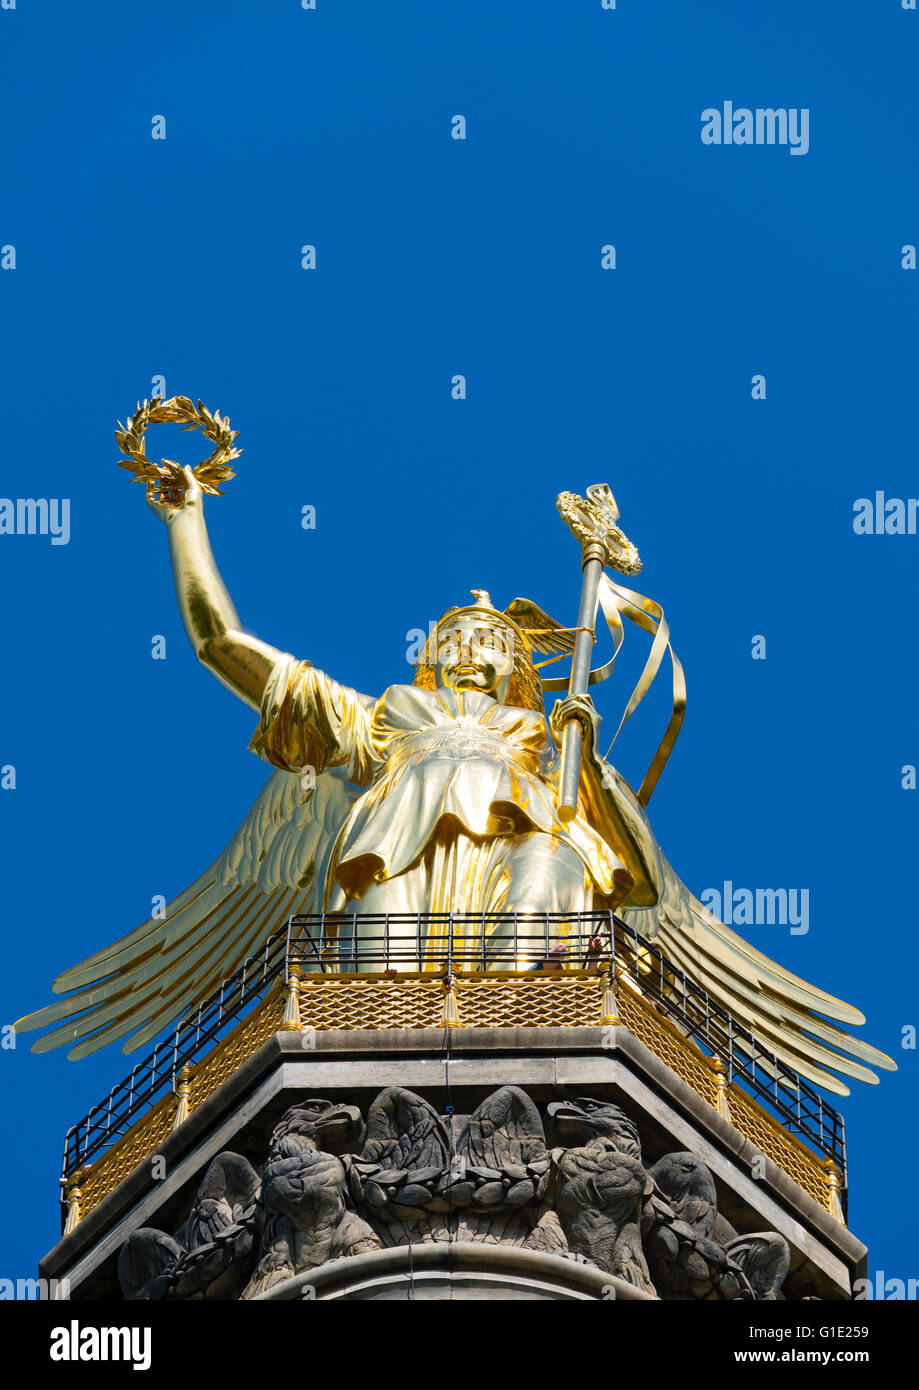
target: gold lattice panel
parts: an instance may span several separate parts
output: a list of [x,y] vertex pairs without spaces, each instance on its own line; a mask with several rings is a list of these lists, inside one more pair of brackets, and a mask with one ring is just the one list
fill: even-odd
[[819,1159],[793,1136],[788,1133],[744,1092],[734,1085],[729,1092],[729,1103],[732,1123],[760,1150],[822,1206],[831,1209],[828,1197],[829,1190],[823,1165]]
[[[831,1195],[826,1179],[826,1171],[820,1158],[784,1129],[780,1123],[737,1086],[731,1085],[727,1095],[731,1122],[750,1142],[827,1210],[831,1210]],[[715,1074],[705,1055],[668,1020],[656,1011],[653,1005],[625,986],[618,989],[618,1010],[622,1024],[673,1070],[683,1080],[714,1107],[718,1098]]]
[[624,1027],[667,1065],[698,1094],[715,1107],[717,1097],[715,1077],[704,1055],[663,1016],[655,1011],[654,1007],[626,986],[620,984],[617,1000],[619,1016]]
[[81,1186],[80,1214],[84,1217],[146,1158],[154,1154],[159,1146],[172,1130],[175,1111],[175,1096],[167,1095],[89,1169]]
[[465,1026],[498,1027],[531,1026],[597,1026],[602,1016],[602,984],[599,975],[564,973],[555,975],[526,972],[501,978],[482,974],[471,978],[458,977],[455,982],[460,1021]]
[[[471,973],[454,977],[455,1002],[462,1026],[496,1027],[547,1026],[597,1026],[603,1021],[603,977],[587,971]],[[445,995],[443,977],[428,972],[393,976],[343,975],[305,976],[300,985],[300,1026],[323,1031],[438,1028],[444,1025]],[[715,1075],[707,1057],[646,999],[624,984],[616,991],[620,1023],[714,1108],[718,1099]],[[732,1124],[826,1210],[833,1210],[823,1162],[737,1086],[730,1086],[728,1096]],[[282,1026],[286,992],[278,987],[194,1068],[189,1085],[189,1112],[196,1109]],[[81,1217],[93,1208],[143,1160],[154,1154],[173,1128],[178,1099],[168,1094],[90,1168],[82,1184]]]
[[324,976],[314,982],[307,975],[301,983],[300,1012],[302,1026],[323,1030],[373,1029],[415,1029],[441,1026],[443,1019],[444,990],[441,977],[429,975],[399,975],[390,979],[363,976]]
[[[89,1168],[81,1185],[80,1214],[85,1216],[145,1159],[153,1156],[173,1128],[177,1104],[176,1096],[170,1093],[163,1098],[98,1160]],[[235,1073],[253,1052],[279,1030],[284,1008],[284,995],[274,991],[194,1068],[189,1087],[189,1111],[194,1110],[215,1091],[222,1082]]]
[[189,1093],[189,1111],[194,1110],[242,1066],[244,1062],[281,1028],[285,1001],[284,993],[279,989],[274,991],[234,1030],[229,1034],[195,1068],[192,1074]]

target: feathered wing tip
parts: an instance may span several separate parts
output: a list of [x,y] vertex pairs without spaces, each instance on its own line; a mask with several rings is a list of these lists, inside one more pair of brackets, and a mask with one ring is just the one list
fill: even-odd
[[124,1053],[135,1051],[222,985],[292,914],[321,910],[325,877],[335,838],[359,790],[330,770],[317,777],[315,788],[304,789],[295,773],[273,772],[226,850],[199,879],[169,904],[162,919],[151,918],[128,935],[60,974],[54,982],[54,992],[77,991],[21,1019],[15,1026],[17,1033],[57,1025],[33,1044],[32,1051],[43,1052],[71,1042],[70,1059],[82,1058],[122,1038]]
[[837,1073],[874,1085],[879,1079],[871,1067],[894,1071],[897,1063],[881,1051],[838,1027],[837,1023],[859,1026],[866,1021],[859,1010],[803,980],[762,954],[716,917],[686,887],[661,853],[665,884],[661,900],[655,907],[623,910],[623,919],[659,948],[664,956],[698,984],[754,1036],[758,1044],[804,1078],[836,1094],[847,1095],[850,1089]]
[[534,602],[525,598],[517,597],[504,609],[505,613],[524,634],[534,651],[547,656],[562,655],[574,651],[576,632],[572,629],[565,627],[552,618]]

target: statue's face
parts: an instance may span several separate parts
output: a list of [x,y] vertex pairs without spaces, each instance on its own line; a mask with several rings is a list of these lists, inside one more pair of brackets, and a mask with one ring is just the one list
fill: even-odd
[[439,628],[436,656],[435,677],[437,687],[478,690],[491,695],[500,703],[505,703],[514,666],[513,634],[498,624],[493,626],[471,614],[457,617],[455,622],[448,621]]

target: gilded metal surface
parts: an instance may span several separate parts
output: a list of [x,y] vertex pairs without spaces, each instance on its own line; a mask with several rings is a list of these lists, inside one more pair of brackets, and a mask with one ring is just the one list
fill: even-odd
[[[175,1127],[176,1111],[182,1100],[170,1092],[138,1122],[101,1159],[85,1171],[79,1213],[84,1217],[145,1159],[153,1155]],[[285,999],[283,991],[275,991],[214,1048],[194,1069],[188,1082],[186,1115],[192,1113],[266,1041],[281,1029]]]
[[832,1200],[825,1181],[822,1161],[793,1135],[789,1134],[750,1097],[738,1087],[732,1086],[729,1091],[731,1115],[731,1123],[765,1155],[790,1177],[820,1205],[832,1213]]
[[[597,750],[598,716],[586,694],[570,695],[547,722],[541,693],[558,685],[537,675],[532,652],[565,653],[573,636],[528,600],[516,599],[502,614],[481,589],[474,604],[448,613],[437,627],[415,683],[392,685],[378,698],[357,692],[245,632],[215,564],[204,521],[202,485],[187,467],[182,486],[149,504],[166,524],[180,613],[196,654],[221,682],[260,714],[251,748],[276,768],[225,853],[158,917],[56,978],[54,992],[72,994],[18,1022],[20,1031],[53,1025],[34,1050],[68,1044],[75,1059],[119,1039],[133,1052],[220,986],[292,914],[345,910],[358,916],[382,912],[568,912],[621,906],[621,914],[792,1070],[839,1095],[849,1093],[842,1075],[876,1082],[872,1066],[895,1069],[892,1060],[838,1026],[865,1022],[858,1010],[806,983],[753,948],[696,900],[666,861],[646,815],[646,802],[675,738],[686,697],[681,670],[674,657],[674,707],[667,733],[637,794]],[[654,636],[652,652],[622,721],[638,706],[670,645],[660,606],[600,576],[599,601],[615,635],[624,615]],[[548,730],[561,728],[576,716],[583,740],[576,816],[568,823],[557,813],[559,768]],[[616,504],[606,494],[595,501],[615,528]]]
[[334,977],[304,977],[300,998],[302,1026],[319,1030],[436,1028],[442,1026],[444,1013],[444,995],[442,977],[429,974],[402,973],[393,978],[344,974]]
[[620,985],[617,998],[619,1015],[622,1025],[714,1108],[717,1108],[717,1089],[715,1075],[707,1058],[665,1017],[659,1013],[632,988],[627,981]]
[[584,549],[598,544],[605,553],[606,562],[621,572],[631,575],[638,574],[642,568],[638,552],[618,525],[620,513],[612,493],[607,484],[598,484],[587,487],[585,499],[571,492],[561,492],[556,500],[556,506],[562,518]]
[[191,471],[202,491],[222,496],[219,484],[236,476],[229,464],[243,452],[233,446],[239,432],[230,429],[229,420],[215,412],[211,413],[199,399],[197,406],[187,397],[178,396],[165,400],[144,401],[116,432],[116,440],[124,456],[118,465],[134,474],[134,480],[146,484],[148,500],[179,506],[185,495],[187,483],[184,469],[173,460],[162,459],[158,466],[146,454],[146,431],[150,423],[178,423],[187,431],[198,426],[216,446],[210,456]]
[[137,1166],[156,1152],[158,1147],[172,1132],[175,1112],[175,1095],[169,1094],[154,1107],[87,1171],[80,1208],[80,1217],[85,1216],[134,1171]]
[[833,1210],[822,1161],[795,1137],[786,1132],[779,1122],[765,1111],[745,1092],[735,1085],[722,1090],[717,1072],[711,1061],[670,1022],[630,988],[621,987],[618,994],[619,1010],[622,1024],[718,1112],[720,1100],[726,1101],[730,1122],[766,1156],[829,1212]]
[[61,1182],[64,1189],[63,1197],[66,1207],[65,1219],[62,1234],[66,1236],[74,1230],[82,1218],[83,1212],[81,1206],[82,1191],[80,1174],[76,1174],[69,1182]]
[[[298,991],[301,1027],[319,1030],[402,1029],[461,1027],[595,1026],[609,1022],[610,986],[606,972],[565,971],[491,973],[479,972],[452,976],[452,989],[445,990],[445,978],[422,973],[369,977],[365,975],[303,976]],[[729,1106],[729,1119],[736,1128],[823,1207],[841,1220],[838,1176],[737,1086],[725,1087],[716,1065],[632,988],[622,983],[615,992],[619,1021],[720,1114]],[[187,1113],[192,1113],[270,1037],[288,1026],[283,1021],[287,991],[279,988],[195,1067],[187,1083]],[[162,1143],[175,1126],[177,1097],[170,1093],[82,1176],[77,1219],[90,1211]]]
[[731,1120],[731,1113],[729,1101],[729,1088],[727,1078],[727,1068],[720,1058],[713,1058],[710,1064],[715,1077],[716,1097],[715,1107],[717,1111],[724,1119]]
[[600,974],[583,972],[529,972],[496,976],[477,973],[458,977],[456,983],[461,1019],[466,1026],[497,1027],[543,1026],[597,1026],[602,1015],[603,983]]
[[824,1159],[825,1179],[828,1195],[827,1202],[830,1214],[842,1224],[846,1224],[841,1202],[841,1173],[838,1167],[830,1158]]
[[666,730],[639,785],[637,799],[642,806],[646,807],[675,745],[683,723],[686,705],[686,686],[683,668],[669,641],[669,627],[662,608],[655,601],[612,581],[604,573],[600,580],[598,600],[614,639],[616,650],[621,642],[622,614],[653,637],[652,647],[643,669],[627,703],[607,753],[607,759],[622,729],[650,689],[658,674],[665,652],[669,653],[672,671],[672,707]]
[[577,816],[584,726],[574,698],[587,696],[590,676],[590,660],[594,637],[599,589],[605,565],[609,564],[629,574],[639,573],[642,565],[637,550],[618,526],[619,511],[611,491],[606,484],[588,487],[586,500],[570,492],[561,492],[556,501],[557,509],[582,546],[582,583],[577,625],[577,634],[568,688],[567,713],[557,720],[562,742],[558,800],[558,814],[563,823],[568,824]]
[[288,978],[285,1008],[282,1021],[282,1027],[298,1031],[301,1027],[300,1001],[301,981],[301,970],[298,964],[294,963],[288,966]]

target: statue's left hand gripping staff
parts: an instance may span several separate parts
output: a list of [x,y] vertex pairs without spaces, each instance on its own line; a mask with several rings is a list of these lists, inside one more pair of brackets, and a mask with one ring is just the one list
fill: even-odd
[[557,733],[561,735],[561,766],[558,805],[559,819],[566,824],[576,818],[583,737],[591,732],[588,715],[580,705],[591,681],[590,663],[601,579],[604,567],[609,564],[625,573],[636,574],[642,569],[638,552],[618,526],[619,512],[614,497],[607,484],[595,484],[587,489],[586,500],[570,492],[560,493],[556,504],[561,516],[581,544],[582,552],[582,584],[575,643],[567,700],[562,703],[556,714]]

